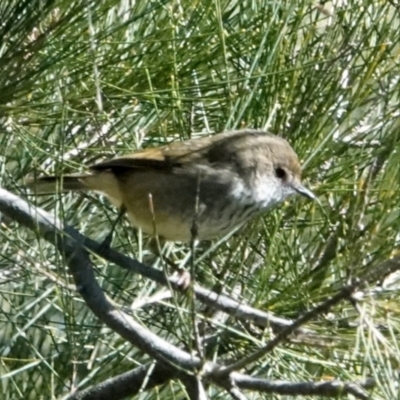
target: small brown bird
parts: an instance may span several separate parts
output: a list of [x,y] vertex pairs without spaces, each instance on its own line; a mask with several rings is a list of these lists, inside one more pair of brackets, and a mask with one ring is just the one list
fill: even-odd
[[286,140],[263,131],[246,129],[221,133],[213,136],[173,143],[162,147],[148,149],[100,163],[90,167],[89,174],[40,177],[29,185],[38,193],[52,193],[58,189],[64,191],[95,191],[106,195],[116,207],[126,212],[131,223],[150,235],[158,235],[166,240],[189,242],[192,238],[192,229],[194,218],[196,223],[198,240],[208,240],[220,235],[226,234],[252,217],[283,201],[290,195],[298,193],[311,199],[315,198],[314,194],[301,184],[301,168],[297,155]]

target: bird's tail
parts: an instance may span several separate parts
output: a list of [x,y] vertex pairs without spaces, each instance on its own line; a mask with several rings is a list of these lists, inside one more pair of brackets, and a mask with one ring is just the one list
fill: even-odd
[[45,176],[32,179],[26,182],[26,186],[30,189],[37,194],[49,194],[58,192],[79,191],[84,191],[91,190],[87,183],[87,180],[90,175],[65,175],[61,177],[51,176]]

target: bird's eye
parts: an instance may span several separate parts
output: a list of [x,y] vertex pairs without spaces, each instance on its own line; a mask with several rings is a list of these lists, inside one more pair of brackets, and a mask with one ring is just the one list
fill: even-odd
[[286,178],[286,174],[285,170],[280,167],[276,167],[278,168],[275,168],[275,173],[276,177],[282,180]]

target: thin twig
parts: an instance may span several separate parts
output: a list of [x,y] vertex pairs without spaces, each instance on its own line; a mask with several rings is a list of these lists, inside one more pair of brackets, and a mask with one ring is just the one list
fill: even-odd
[[252,354],[221,369],[217,373],[221,375],[227,375],[232,372],[241,369],[258,360],[266,354],[272,351],[278,344],[287,339],[288,336],[292,334],[295,330],[318,315],[328,311],[331,307],[337,304],[344,299],[348,299],[359,285],[359,280],[354,280],[353,282],[343,288],[335,295],[331,297],[307,312],[297,319],[290,325],[283,329],[271,340],[263,347]]
[[191,229],[190,250],[191,248],[190,273],[190,289],[189,293],[190,301],[191,318],[194,340],[197,352],[200,358],[204,360],[204,354],[200,338],[200,333],[198,328],[197,319],[195,297],[193,287],[194,289],[195,277],[195,258],[196,242],[198,234],[198,221],[199,209],[200,187],[200,175],[198,172],[196,183],[195,203],[194,214]]

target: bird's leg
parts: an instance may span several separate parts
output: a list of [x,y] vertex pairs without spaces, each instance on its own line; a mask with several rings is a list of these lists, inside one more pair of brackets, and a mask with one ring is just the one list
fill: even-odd
[[115,219],[113,223],[110,231],[104,239],[101,244],[101,248],[106,249],[110,248],[114,232],[118,223],[120,222],[126,211],[126,209],[124,205],[122,205],[119,210],[117,218]]

